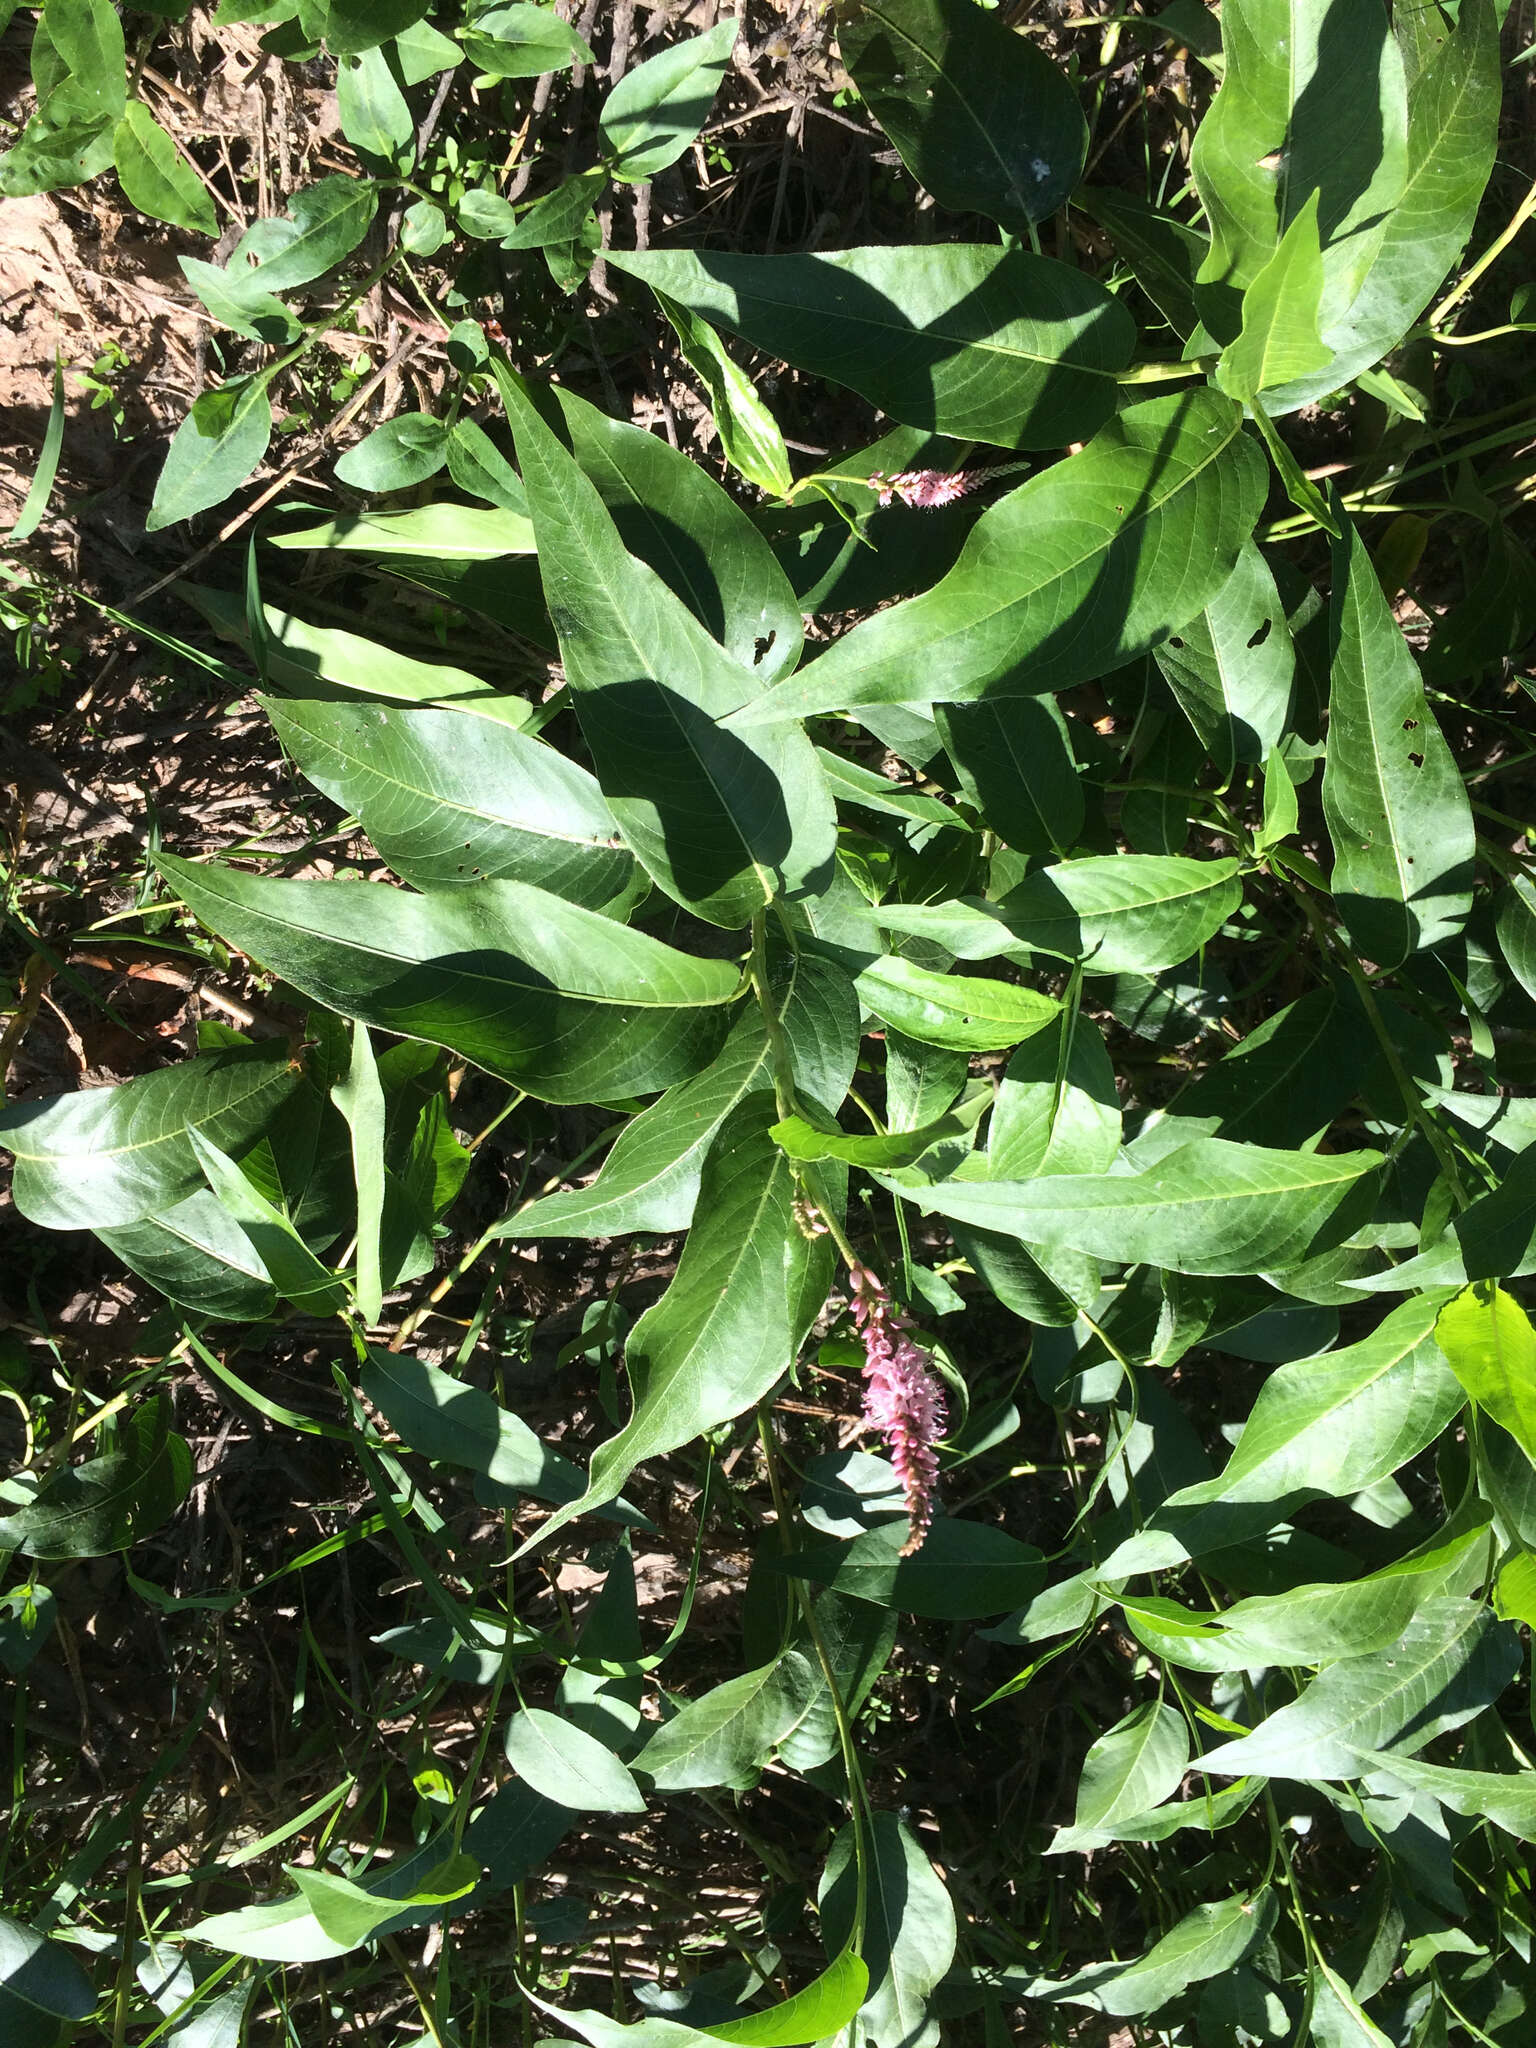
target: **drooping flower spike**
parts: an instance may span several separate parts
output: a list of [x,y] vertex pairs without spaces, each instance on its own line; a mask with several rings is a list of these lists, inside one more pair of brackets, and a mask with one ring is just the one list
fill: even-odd
[[901,1554],[910,1556],[921,1547],[933,1517],[938,1470],[937,1446],[948,1418],[943,1392],[924,1352],[911,1340],[909,1322],[895,1307],[879,1277],[860,1263],[850,1267],[852,1317],[861,1335],[865,1352],[863,1421],[886,1439],[906,1500],[911,1529]]

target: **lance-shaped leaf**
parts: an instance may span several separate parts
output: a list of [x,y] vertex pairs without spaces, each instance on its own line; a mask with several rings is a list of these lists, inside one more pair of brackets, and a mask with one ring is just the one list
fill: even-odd
[[297,192],[289,203],[290,218],[257,222],[238,246],[229,266],[231,278],[255,277],[262,292],[277,293],[315,280],[351,253],[367,233],[379,204],[379,188],[370,180],[335,174]]
[[1422,1759],[1395,1753],[1370,1755],[1365,1762],[1375,1771],[1387,1773],[1411,1790],[1430,1793],[1452,1812],[1477,1820],[1484,1819],[1522,1840],[1536,1842],[1536,1774],[1528,1770],[1507,1774],[1433,1764]]
[[1121,1145],[1121,1114],[1112,1064],[1097,1023],[1065,1010],[1049,1027],[1027,1040],[1011,1058],[999,1084],[988,1139],[988,1165],[993,1178],[1019,1180],[1059,1173],[1098,1173],[1107,1171]]
[[14,1199],[19,1210],[32,1221],[55,1229],[115,1227],[167,1210],[202,1186],[202,1175],[187,1132],[200,1129],[226,1148],[250,1145],[300,1083],[302,1075],[290,1065],[285,1043],[215,1051],[116,1086],[10,1106],[0,1111],[0,1142],[15,1155]]
[[212,237],[218,235],[218,218],[207,190],[170,135],[157,123],[141,100],[128,101],[114,134],[114,163],[125,195],[132,206],[154,218]]
[[1363,2010],[1348,1982],[1318,1956],[1311,1966],[1310,2036],[1322,2048],[1391,2048],[1390,2037],[1381,2031]]
[[[908,2048],[934,2048],[940,2037],[938,2021],[928,2011],[928,1997],[952,1963],[956,1940],[956,1917],[949,1894],[908,1826],[894,1813],[874,1813],[868,1828],[869,1865],[861,1950],[869,1971],[869,1994],[856,2022],[856,2038]],[[823,1943],[830,1949],[844,1945],[854,1928],[859,1897],[853,1822],[841,1829],[833,1841],[818,1895]]]
[[1084,962],[1093,973],[1153,973],[1186,960],[1221,928],[1243,900],[1239,864],[1234,858],[1202,862],[1180,856],[1132,855],[1094,856],[1041,868],[996,902],[968,897],[947,904],[881,905],[874,915],[891,929],[938,941],[962,959],[986,959],[1011,948]]
[[1258,763],[1278,747],[1287,727],[1295,665],[1294,643],[1271,571],[1259,549],[1251,542],[1244,544],[1231,577],[1207,607],[1155,651],[1158,665],[1189,721],[1224,778],[1229,778],[1237,762]]
[[877,1173],[890,1191],[923,1210],[1016,1238],[1048,1252],[1063,1249],[1194,1274],[1222,1275],[1281,1269],[1339,1243],[1355,1226],[1381,1159],[1369,1151],[1331,1155],[1285,1152],[1206,1139],[1183,1145],[1138,1173],[1061,1175],[1037,1182],[949,1182],[912,1188]]
[[1388,1650],[1329,1664],[1297,1700],[1272,1714],[1251,1734],[1219,1746],[1197,1762],[1201,1770],[1227,1776],[1258,1774],[1313,1779],[1354,1778],[1364,1773],[1364,1754],[1400,1745],[1410,1755],[1439,1734],[1459,1726],[1494,1701],[1519,1668],[1521,1655],[1517,1632],[1474,1599],[1446,1598],[1428,1602]]
[[741,21],[729,15],[705,33],[679,42],[627,72],[607,95],[598,123],[605,160],[615,176],[628,182],[644,182],[676,162],[704,124],[730,60]]
[[215,1196],[244,1231],[281,1296],[305,1312],[316,1315],[344,1312],[348,1297],[346,1286],[311,1252],[283,1211],[265,1197],[235,1161],[198,1131],[188,1133],[203,1172]]
[[1359,1278],[1350,1283],[1364,1291],[1401,1292],[1409,1288],[1460,1287],[1470,1280],[1521,1277],[1536,1270],[1536,1145],[1528,1145],[1517,1156],[1492,1192],[1478,1197],[1452,1221],[1449,1231],[1428,1250],[1380,1274]]
[[158,1393],[118,1420],[111,1449],[83,1463],[53,1471],[33,1498],[0,1518],[0,1545],[43,1561],[95,1557],[127,1549],[162,1525],[185,1501],[193,1479],[193,1460],[186,1441],[170,1428],[173,1407],[168,1395]]
[[1345,1498],[1389,1475],[1436,1438],[1462,1405],[1463,1395],[1435,1340],[1434,1329],[1441,1298],[1420,1296],[1394,1310],[1368,1338],[1326,1356],[1283,1365],[1266,1379],[1225,1469],[1218,1477],[1172,1494],[1160,1512],[1204,1503],[1276,1500],[1316,1492]]
[[1058,1831],[1048,1853],[1063,1853],[1080,1845],[1079,1838],[1115,1828],[1123,1820],[1158,1807],[1176,1791],[1189,1763],[1189,1730],[1183,1714],[1169,1702],[1153,1702],[1137,1708],[1089,1746],[1081,1772],[1072,1827]]
[[[1233,0],[1222,16],[1225,69],[1222,87],[1198,130],[1190,165],[1213,233],[1212,248],[1200,274],[1202,285],[1238,289],[1251,286],[1315,191],[1319,196],[1318,225],[1323,254],[1325,324],[1352,304],[1381,246],[1387,219],[1403,193],[1407,169],[1407,103],[1403,62],[1379,0]],[[1204,294],[1205,318],[1222,339],[1237,325],[1220,296]]]
[[933,588],[862,623],[793,679],[746,708],[733,723],[742,726],[871,704],[1050,693],[1105,674],[1174,633],[1218,595],[1257,519],[1266,486],[1264,460],[1232,402],[1208,388],[1132,406],[1099,432],[1081,453],[1040,472],[982,515],[955,565]]
[[984,815],[990,828],[1021,853],[1066,852],[1079,837],[1085,817],[1083,786],[1066,721],[1053,699],[1017,696],[969,704],[935,705],[934,714],[945,748],[966,793]]
[[356,1201],[356,1285],[358,1309],[366,1326],[374,1325],[381,1315],[385,1282],[381,1260],[381,1237],[386,1193],[385,1180],[386,1103],[367,1026],[360,1023],[353,1028],[351,1060],[346,1074],[334,1083],[330,1094],[349,1126]]
[[637,864],[618,841],[616,824],[593,776],[548,745],[502,723],[451,709],[390,707],[364,702],[263,698],[279,737],[303,774],[361,822],[381,855],[401,878],[424,890],[502,879],[520,880],[593,909],[609,908],[631,895]]
[[1319,194],[1315,189],[1287,226],[1274,252],[1243,292],[1240,334],[1225,347],[1214,376],[1219,388],[1240,401],[1253,399],[1322,367],[1331,360],[1331,352],[1321,338],[1318,325],[1325,279],[1317,219]]
[[370,1347],[358,1380],[364,1396],[376,1406],[408,1446],[428,1458],[474,1472],[486,1481],[491,1498],[524,1495],[558,1503],[573,1498],[582,1490],[579,1468],[541,1442],[521,1418],[495,1400],[493,1396],[413,1357]]
[[740,1414],[765,1395],[792,1362],[802,1338],[824,1301],[834,1264],[829,1239],[807,1240],[795,1218],[796,1186],[791,1166],[768,1134],[775,1115],[771,1093],[748,1095],[721,1125],[704,1165],[695,1219],[671,1284],[631,1331],[625,1352],[636,1405],[628,1423],[593,1454],[588,1491],[545,1523],[533,1541],[540,1542],[565,1522],[615,1498],[635,1467]]
[[1120,2017],[1153,2013],[1197,1984],[1228,1973],[1269,1935],[1277,1916],[1277,1900],[1267,1885],[1252,1896],[1242,1894],[1193,1908],[1143,1956],[1132,1961],[1091,1965],[1065,1980],[1032,1979],[1017,1970],[1004,1973],[998,1982],[1010,1997],[1054,2004],[1074,2004]]
[[145,524],[154,532],[223,502],[255,469],[263,458],[271,438],[272,416],[265,375],[238,378],[200,395],[172,439]]
[[849,1544],[827,1543],[806,1551],[768,1560],[769,1570],[816,1581],[849,1598],[933,1618],[970,1619],[1002,1614],[1024,1603],[1040,1590],[1045,1572],[1040,1551],[988,1524],[937,1517],[915,1555],[902,1554],[911,1530],[904,1516],[864,1531]]
[[708,394],[715,427],[725,460],[748,481],[770,496],[788,497],[794,483],[788,452],[779,427],[748,376],[732,358],[716,329],[654,285],[656,299],[676,335],[681,353],[699,375]]
[[583,1102],[666,1087],[706,1065],[724,1038],[738,976],[725,962],[699,960],[537,888],[505,880],[423,897],[381,885],[278,880],[160,855],[161,870],[200,919],[227,940],[330,1009],[400,1035],[444,1045],[548,1101]]
[[634,1761],[661,1792],[706,1787],[750,1788],[776,1744],[798,1724],[817,1689],[817,1675],[802,1653],[791,1649],[765,1666],[729,1680],[688,1704],[651,1736]]
[[839,49],[864,101],[920,184],[952,211],[984,213],[1021,236],[1056,210],[1075,186],[1086,154],[1087,128],[1077,97],[1064,72],[1023,34],[1013,32],[966,0],[866,0],[838,26]]
[[647,1802],[627,1767],[600,1740],[560,1716],[543,1709],[525,1708],[510,1719],[504,1737],[505,1754],[514,1771],[544,1797],[580,1812],[643,1813]]
[[270,1315],[276,1306],[276,1290],[251,1241],[211,1192],[204,1188],[168,1208],[135,1222],[96,1230],[101,1240],[127,1267],[179,1306],[218,1320],[258,1322]]
[[[1374,234],[1375,256],[1353,301],[1335,315],[1325,308],[1323,339],[1333,354],[1328,367],[1270,394],[1267,409],[1276,415],[1318,399],[1378,362],[1404,338],[1458,258],[1472,230],[1495,159],[1501,98],[1498,19],[1493,0],[1466,0],[1440,46],[1414,79],[1408,101],[1407,176],[1397,199]],[[1407,38],[1405,23],[1420,18],[1410,9],[1397,17],[1399,36]],[[1345,79],[1357,77],[1349,63],[1338,68]],[[1338,137],[1331,133],[1318,147],[1334,148]],[[1446,20],[1437,8],[1430,19],[1440,28]]]
[[14,2048],[55,2048],[66,2020],[83,2021],[97,2005],[97,1993],[71,1948],[8,1916],[0,1914],[0,2022]]
[[575,63],[592,64],[593,53],[580,36],[549,7],[529,4],[527,0],[504,0],[476,13],[472,28],[460,32],[467,57],[486,74],[498,78],[532,77],[568,68]]
[[702,466],[657,436],[608,416],[562,386],[554,390],[577,461],[604,501],[626,549],[653,567],[714,638],[766,686],[793,672],[803,643],[803,616],[790,579],[757,526]]
[[1384,969],[1459,932],[1470,910],[1476,838],[1471,809],[1461,772],[1433,716],[1415,662],[1389,606],[1361,536],[1347,519],[1333,553],[1331,698],[1322,798],[1335,857],[1331,887],[1339,912],[1358,951]]
[[829,876],[835,832],[835,811],[808,738],[800,731],[747,742],[717,722],[752,692],[752,677],[716,643],[653,569],[628,554],[599,494],[508,373],[497,378],[513,426],[538,542],[545,596],[558,633],[567,677],[599,780],[626,841],[653,879],[675,899],[718,925],[738,926],[777,895],[818,889]]
[[990,978],[935,973],[893,954],[877,960],[857,977],[855,986],[861,1002],[882,1021],[916,1042],[963,1051],[988,1051],[1012,1046],[1049,1024],[1061,1010],[1057,1000],[1036,991]]
[[1468,1287],[1442,1308],[1435,1324],[1435,1337],[1458,1380],[1473,1400],[1514,1437],[1536,1465],[1536,1334],[1524,1309],[1506,1290],[1485,1285]]
[[712,251],[609,253],[609,263],[652,285],[702,318],[741,336],[769,354],[852,389],[902,423],[937,433],[1009,447],[1053,447],[1092,434],[1114,411],[1117,372],[1128,363],[1135,338],[1131,318],[1104,287],[1077,270],[1048,259],[974,243],[858,249],[835,254],[752,256]]

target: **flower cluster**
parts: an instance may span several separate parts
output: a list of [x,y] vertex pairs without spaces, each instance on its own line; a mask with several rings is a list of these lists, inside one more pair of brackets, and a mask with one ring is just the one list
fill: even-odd
[[933,1516],[938,1467],[936,1447],[946,1424],[945,1397],[925,1355],[911,1339],[907,1320],[895,1309],[880,1278],[862,1264],[850,1268],[852,1292],[851,1313],[862,1337],[866,1357],[863,1420],[887,1440],[894,1468],[904,1489],[911,1528],[902,1555],[910,1555],[921,1547]]
[[947,473],[935,470],[918,470],[899,473],[891,478],[878,471],[869,477],[868,484],[879,491],[879,504],[888,507],[895,497],[911,507],[922,509],[939,507],[956,501],[987,480],[986,473],[981,471]]

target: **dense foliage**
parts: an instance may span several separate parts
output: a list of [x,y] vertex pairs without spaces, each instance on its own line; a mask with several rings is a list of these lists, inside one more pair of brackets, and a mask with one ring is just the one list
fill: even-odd
[[[230,1864],[129,1908],[92,1891],[122,1831],[50,1885],[31,1863],[0,1932],[5,2041],[46,2043],[97,2007],[186,2048],[280,2039],[289,1985],[349,1955],[402,1972],[437,2043],[566,2030],[597,2047],[1078,2038],[1219,2044],[1517,2042],[1533,1995],[1528,1640],[1536,1614],[1536,1341],[1517,1284],[1536,1264],[1536,1111],[1529,1105],[1536,896],[1524,798],[1536,574],[1514,526],[1529,477],[1473,465],[1530,437],[1529,398],[1481,412],[1468,308],[1495,388],[1529,374],[1523,302],[1494,265],[1532,211],[1496,174],[1502,59],[1494,0],[1386,11],[1379,0],[1231,0],[1119,26],[1188,48],[1184,147],[1147,155],[1144,190],[1086,176],[1093,81],[977,0],[849,0],[835,25],[852,92],[950,225],[902,244],[770,253],[667,237],[632,251],[599,233],[614,189],[654,181],[692,147],[733,59],[737,21],[674,37],[606,94],[587,165],[553,165],[514,203],[493,176],[429,177],[429,140],[455,67],[508,105],[593,53],[550,6],[223,0],[289,64],[334,60],[340,127],[368,175],[328,174],[183,271],[217,325],[225,367],[170,442],[148,524],[161,530],[225,504],[268,454],[274,383],[385,276],[441,275],[454,387],[437,412],[396,412],[344,453],[332,517],[275,510],[237,568],[189,585],[184,660],[260,698],[295,770],[367,834],[371,880],[157,847],[136,915],[258,969],[306,1019],[290,1039],[207,1025],[198,1054],[117,1086],[10,1104],[0,1120],[22,1218],[96,1236],[173,1308],[170,1354],[77,1444],[73,1406],[3,1482],[3,1657],[19,1673],[47,1639],[55,1567],[141,1547],[185,1507],[195,1471],[174,1407],[178,1360],[283,1430],[322,1435],[367,1489],[366,1539],[391,1549],[411,1597],[388,1641],[404,1716],[472,1687],[481,1741],[459,1776],[420,1763],[413,1819],[320,1833],[274,1899]],[[524,1890],[580,1852],[622,1870],[624,1833],[669,1803],[739,1830],[764,1871],[761,1917],[730,1925],[713,1970],[601,2011],[564,1976],[602,1927],[530,1922]],[[135,92],[162,21],[93,0],[46,0],[31,42],[37,109],[0,166],[12,196],[115,173],[132,207],[211,239],[208,179]],[[639,317],[659,307],[708,396],[726,477],[543,374],[552,351],[480,302],[485,248],[522,254],[527,295],[575,290],[596,259]],[[1028,1753],[1047,1693],[1082,1736],[1036,1762],[1062,1825],[964,1860],[915,1820],[884,1731],[890,1679],[985,1671],[920,1768],[932,1784],[972,1741]],[[521,1415],[495,1292],[514,1246],[618,1239],[624,1250],[566,1355],[606,1422],[593,1440],[540,1438]],[[391,645],[392,591],[424,593],[561,664],[546,688]],[[765,362],[838,387],[885,417],[871,446],[796,462],[775,420]],[[637,1613],[632,1548],[682,1474],[691,1492],[686,1596],[665,1638]],[[318,1331],[314,1414],[278,1407],[229,1363],[239,1327]],[[487,1217],[457,1100],[468,1073],[525,1146],[524,1186]],[[727,1652],[689,1620],[727,1529],[752,1556]],[[455,1948],[490,1925],[509,1956],[500,2017],[467,2004]],[[492,1262],[463,1346],[427,1359],[429,1298]],[[582,1558],[603,1581],[578,1623],[548,1586]],[[673,1251],[642,1314],[620,1299],[629,1259]],[[442,1923],[433,1977],[412,1977],[399,1936]],[[177,1599],[138,1578],[167,1611],[264,1597],[234,1584]],[[1444,522],[1443,584],[1403,599]],[[18,538],[46,516],[56,432]]]

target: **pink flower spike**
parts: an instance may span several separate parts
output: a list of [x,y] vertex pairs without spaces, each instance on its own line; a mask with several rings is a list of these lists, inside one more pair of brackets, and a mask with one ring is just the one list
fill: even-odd
[[863,1421],[887,1440],[894,1469],[904,1489],[911,1529],[901,1554],[911,1555],[921,1548],[932,1520],[938,1473],[937,1446],[948,1416],[942,1390],[924,1354],[908,1335],[909,1325],[892,1304],[882,1283],[869,1268],[859,1265],[851,1268],[853,1319],[862,1336],[866,1358]]
[[878,489],[880,506],[889,506],[894,496],[916,509],[930,509],[954,502],[987,480],[985,471],[945,473],[937,470],[919,470],[901,473],[889,478],[878,472],[867,479],[871,487]]

